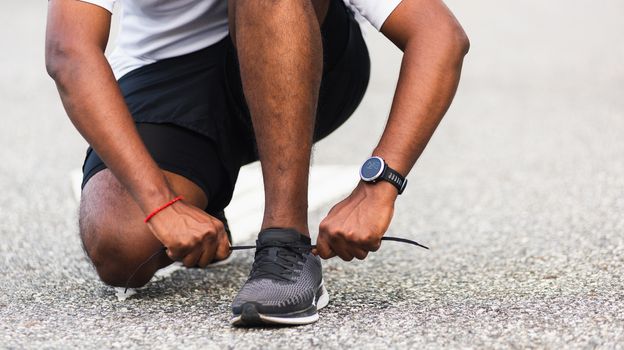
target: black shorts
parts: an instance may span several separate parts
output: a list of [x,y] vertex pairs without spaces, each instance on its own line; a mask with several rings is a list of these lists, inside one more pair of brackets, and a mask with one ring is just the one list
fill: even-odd
[[[243,93],[236,54],[230,38],[226,37],[220,42],[205,49],[183,56],[162,60],[135,70],[120,78],[118,83],[144,143],[160,168],[183,176],[197,184],[205,193],[208,198],[207,212],[219,212],[230,202],[240,167],[258,159],[251,119]],[[322,139],[343,124],[353,113],[362,99],[368,84],[370,72],[369,56],[359,25],[341,0],[332,0],[325,20],[321,28],[323,40],[324,62],[314,137],[315,142]],[[89,147],[83,167],[83,187],[92,176],[106,167],[94,150]]]

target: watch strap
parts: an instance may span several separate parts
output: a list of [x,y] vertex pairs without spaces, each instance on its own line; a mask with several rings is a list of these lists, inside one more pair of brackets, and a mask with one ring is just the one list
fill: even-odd
[[407,184],[407,179],[403,177],[403,176],[393,169],[386,165],[384,170],[381,176],[382,179],[389,182],[394,185],[397,189],[399,195],[402,194]]

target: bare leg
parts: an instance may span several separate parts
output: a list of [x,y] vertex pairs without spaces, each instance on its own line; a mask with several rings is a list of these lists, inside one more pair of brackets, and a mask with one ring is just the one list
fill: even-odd
[[322,72],[322,46],[319,22],[324,18],[330,0],[237,0],[229,2],[231,32],[238,53],[243,89],[251,114],[263,173],[265,196],[265,209],[262,228],[275,227],[293,227],[304,234],[309,234],[307,222],[307,209],[308,179],[313,131]]
[[[136,268],[158,250],[162,248],[162,244],[156,239],[147,226],[143,222],[144,214],[131,196],[107,168],[92,177],[83,190],[80,208],[80,233],[84,248],[94,265],[102,281],[113,286],[124,286]],[[206,197],[201,189],[187,178],[165,171],[168,181],[176,193],[184,195],[186,201],[200,208],[205,208],[207,201]],[[167,255],[163,253],[141,268],[129,283],[129,287],[139,287],[148,282],[157,270],[172,263]]]

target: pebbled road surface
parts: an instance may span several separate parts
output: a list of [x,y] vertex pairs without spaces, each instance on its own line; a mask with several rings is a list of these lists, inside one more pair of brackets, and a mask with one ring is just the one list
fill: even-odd
[[[614,0],[599,1],[448,1],[471,37],[472,45],[457,100],[410,178],[410,186],[398,203],[390,233],[415,239],[433,248],[426,251],[391,242],[364,262],[346,263],[334,260],[325,264],[326,281],[332,300],[315,325],[296,328],[240,330],[229,327],[229,303],[247,274],[252,257],[251,252],[237,252],[231,265],[206,271],[182,269],[156,281],[123,302],[118,300],[114,290],[100,283],[81,250],[76,225],[77,205],[72,195],[68,172],[81,165],[85,145],[64,115],[52,82],[43,68],[43,42],[46,2],[27,0],[0,3],[0,191],[0,348],[305,348],[624,348],[624,89],[623,2]],[[365,101],[351,121],[315,149],[316,164],[357,164],[370,152],[381,131],[393,91],[400,57],[379,34],[370,31],[368,37],[374,62],[373,81]],[[330,205],[310,214],[316,226]]]

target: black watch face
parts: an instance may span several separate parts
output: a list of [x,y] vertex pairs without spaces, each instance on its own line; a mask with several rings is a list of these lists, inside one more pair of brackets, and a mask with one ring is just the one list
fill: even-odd
[[374,181],[380,176],[383,171],[384,163],[382,159],[378,157],[371,157],[363,164],[360,173],[362,180],[367,181]]

